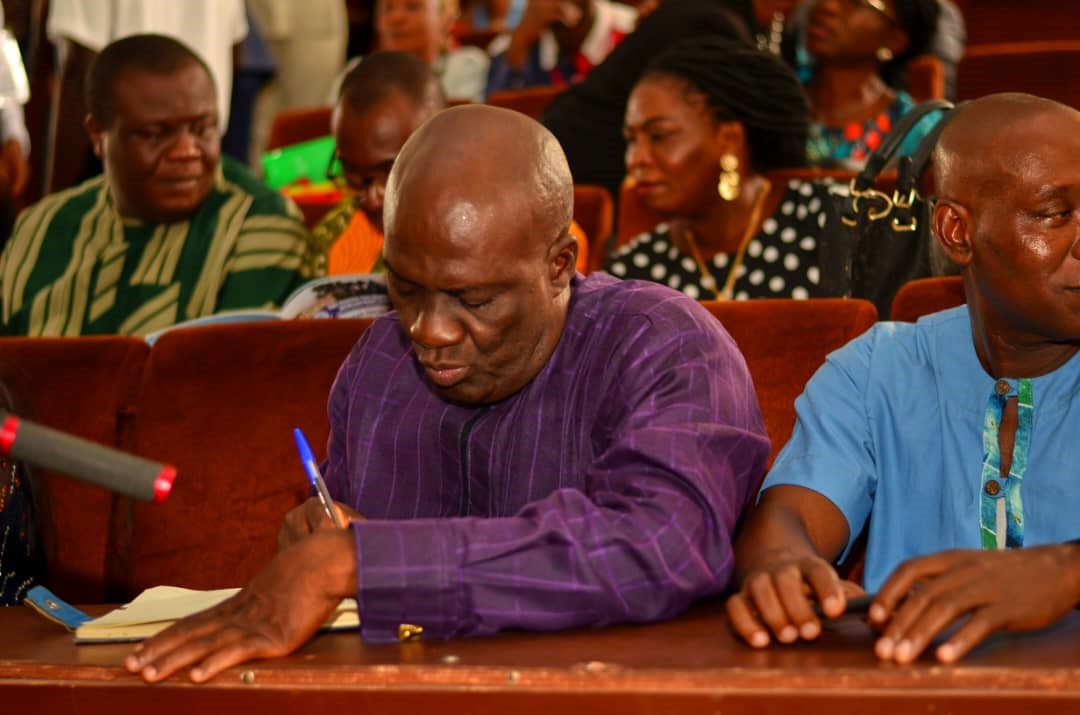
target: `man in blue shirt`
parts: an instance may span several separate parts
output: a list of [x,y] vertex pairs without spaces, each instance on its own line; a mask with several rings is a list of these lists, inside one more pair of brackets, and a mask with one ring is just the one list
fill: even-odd
[[1051,624],[1080,603],[1080,543],[1067,543],[1080,535],[1077,509],[1080,504],[1080,443],[1068,428],[1080,419],[1080,233],[1080,111],[1026,94],[989,95],[959,108],[941,138],[934,163],[938,198],[932,216],[933,231],[945,256],[962,268],[967,306],[926,317],[917,324],[883,323],[832,355],[797,400],[797,427],[763,484],[758,507],[738,540],[736,578],[741,590],[727,602],[734,629],[752,646],[817,638],[822,628],[810,605],[816,599],[825,615],[838,616],[858,587],[841,581],[830,563],[845,555],[869,520],[864,585],[875,595],[868,617],[881,634],[874,649],[881,659],[910,663],[947,629],[957,626],[933,651],[940,662],[955,662],[992,632],[1034,630]]

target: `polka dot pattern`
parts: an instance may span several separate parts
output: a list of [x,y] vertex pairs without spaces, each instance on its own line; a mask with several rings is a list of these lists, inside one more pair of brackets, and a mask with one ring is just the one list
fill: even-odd
[[[759,233],[747,244],[742,263],[736,269],[733,293],[737,300],[768,297],[810,298],[819,283],[818,238],[828,221],[824,209],[829,200],[828,184],[794,180],[785,187],[776,213],[764,220]],[[699,269],[692,256],[683,254],[671,239],[669,225],[665,223],[625,244],[609,261],[606,269],[615,276],[628,279],[652,280],[678,290],[695,299],[713,299],[717,292]],[[728,280],[733,256],[721,252],[709,259],[709,272],[722,287]]]

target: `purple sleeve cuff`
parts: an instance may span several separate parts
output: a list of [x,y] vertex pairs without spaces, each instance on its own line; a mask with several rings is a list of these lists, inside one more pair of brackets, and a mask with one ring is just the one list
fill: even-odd
[[406,623],[423,627],[424,637],[447,638],[469,629],[469,619],[460,574],[460,565],[465,544],[458,530],[449,520],[418,519],[414,520],[354,521],[351,526],[355,539],[357,559],[357,597],[361,618],[361,634],[369,642],[393,642],[398,640],[398,627]]

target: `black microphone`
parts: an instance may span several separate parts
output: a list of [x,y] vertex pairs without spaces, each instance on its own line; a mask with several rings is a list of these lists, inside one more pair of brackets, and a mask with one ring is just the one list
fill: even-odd
[[139,500],[161,502],[169,495],[176,473],[174,467],[142,458],[43,426],[0,410],[0,454],[46,469],[53,470]]

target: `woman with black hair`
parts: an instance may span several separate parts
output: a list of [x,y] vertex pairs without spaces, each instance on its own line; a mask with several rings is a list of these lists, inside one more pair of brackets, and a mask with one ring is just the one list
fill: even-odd
[[[22,463],[0,456],[0,606],[17,605],[21,603],[28,590],[41,580],[42,573],[42,561],[37,537],[29,470]],[[0,379],[0,411],[14,411],[15,405],[12,395],[5,383]]]
[[[915,103],[903,89],[905,69],[911,58],[929,51],[937,30],[940,8],[938,0],[817,0],[810,7],[804,46],[796,54],[800,75],[804,80],[814,113],[807,151],[809,162],[814,165],[858,169],[895,124]],[[936,116],[910,134],[900,153],[909,153],[936,121]]]
[[665,284],[697,299],[779,297],[807,298],[815,294],[819,279],[816,238],[824,225],[828,186],[808,181],[775,182],[769,171],[804,165],[808,118],[808,104],[794,72],[777,57],[749,47],[713,38],[699,38],[674,45],[650,64],[632,91],[625,115],[626,163],[628,176],[640,200],[667,219],[649,232],[638,236],[609,259],[605,269],[617,277],[651,280]]

